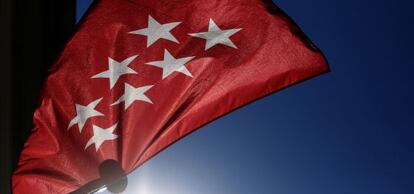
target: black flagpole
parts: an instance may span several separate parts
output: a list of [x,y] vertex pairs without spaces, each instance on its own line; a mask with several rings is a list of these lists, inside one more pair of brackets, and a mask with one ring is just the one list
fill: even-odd
[[127,180],[126,174],[118,162],[114,160],[104,160],[99,167],[100,178],[90,182],[73,192],[70,194],[91,194],[96,193],[106,188],[109,191],[113,193],[121,193],[126,189],[128,181]]

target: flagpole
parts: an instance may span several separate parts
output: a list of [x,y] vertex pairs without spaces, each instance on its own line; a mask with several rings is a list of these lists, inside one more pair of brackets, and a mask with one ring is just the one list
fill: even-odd
[[126,188],[128,183],[126,174],[123,170],[121,166],[117,161],[113,160],[104,160],[99,167],[100,178],[92,181],[84,185],[78,189],[72,192],[71,194],[93,194],[97,193],[106,189],[107,190],[113,193],[119,193],[123,192]]
[[106,186],[102,186],[104,187],[101,187],[89,192],[88,194],[94,194],[98,193],[107,189]]

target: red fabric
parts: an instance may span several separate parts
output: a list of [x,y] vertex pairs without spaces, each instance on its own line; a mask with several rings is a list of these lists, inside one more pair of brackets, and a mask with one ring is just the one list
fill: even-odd
[[[162,150],[181,138],[205,124],[237,108],[266,95],[303,80],[328,71],[328,66],[323,56],[284,13],[270,1],[250,0],[100,0],[95,3],[79,27],[50,71],[42,92],[41,103],[34,115],[35,127],[24,148],[18,166],[13,176],[13,193],[68,193],[99,177],[98,166],[103,160],[112,159],[119,161],[126,172],[130,172]],[[162,24],[174,22],[183,22],[171,31],[180,43],[162,39],[147,48],[147,36],[129,34],[128,32],[147,27],[149,14]],[[205,51],[206,40],[188,35],[189,33],[206,32],[211,17],[221,29],[243,28],[230,38],[237,48],[221,45],[217,45]],[[162,60],[164,49],[168,49],[175,58],[195,56],[193,60],[185,65],[194,77],[190,77],[176,72],[162,80],[162,69],[144,63]],[[140,55],[129,65],[139,74],[122,75],[111,90],[108,79],[90,79],[95,75],[108,69],[108,56],[119,62],[136,54]],[[136,87],[154,85],[146,94],[154,104],[136,100],[125,112],[123,103],[111,106],[124,92],[124,82]],[[76,115],[75,103],[85,105],[101,97],[104,97],[95,108],[105,115],[88,119],[81,133],[76,124],[68,130],[68,124]],[[119,137],[111,141],[105,141],[96,152],[93,146],[85,150],[85,146],[93,134],[92,124],[105,128],[112,126],[117,121],[118,125],[114,132]]]

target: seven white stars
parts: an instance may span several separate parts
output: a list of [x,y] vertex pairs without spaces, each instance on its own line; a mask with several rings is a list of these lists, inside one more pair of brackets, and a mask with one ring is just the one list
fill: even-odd
[[93,136],[90,138],[85,147],[85,151],[90,145],[95,144],[95,151],[99,151],[98,150],[103,143],[108,140],[113,140],[119,137],[117,136],[119,135],[113,134],[113,133],[117,126],[117,123],[112,126],[106,129],[93,125]]
[[147,36],[147,47],[151,46],[155,42],[160,39],[164,39],[172,41],[176,43],[179,43],[177,39],[172,35],[170,31],[180,24],[182,22],[175,22],[163,24],[161,24],[157,21],[151,16],[149,14],[148,23],[148,27],[143,29],[141,29],[129,32],[130,34],[134,34]]
[[212,47],[218,44],[220,44],[228,46],[237,49],[236,45],[230,40],[230,37],[241,30],[241,28],[230,29],[226,30],[221,30],[217,25],[212,19],[210,19],[208,32],[192,33],[188,34],[191,36],[206,39],[205,51]]
[[152,104],[152,101],[145,95],[145,91],[146,92],[153,87],[152,85],[140,87],[136,88],[132,86],[127,83],[125,83],[125,86],[124,93],[118,100],[111,104],[111,105],[115,105],[121,103],[123,100],[125,103],[124,109],[126,110],[134,101],[138,101],[137,100],[146,102]]
[[108,70],[92,76],[92,78],[109,78],[110,84],[110,88],[112,89],[115,85],[118,80],[122,75],[129,74],[137,74],[137,72],[129,67],[128,68],[129,64],[139,55],[135,55],[126,59],[121,62],[118,62],[113,59],[109,57],[108,60],[108,65],[109,69]]
[[105,115],[96,110],[95,109],[95,108],[99,102],[103,99],[101,98],[98,99],[92,102],[85,106],[77,104],[75,106],[77,115],[71,120],[68,126],[68,129],[72,127],[73,125],[78,124],[79,132],[81,133],[84,126],[87,120],[92,117],[100,116],[104,116]]
[[164,59],[161,61],[156,61],[148,62],[145,64],[155,66],[163,69],[162,79],[164,79],[168,76],[172,74],[174,72],[179,72],[184,74],[190,77],[194,77],[193,76],[190,71],[186,68],[185,64],[192,60],[195,56],[193,56],[182,58],[177,58],[177,59],[172,56],[166,48],[164,51]]
[[[219,44],[237,49],[237,46],[229,38],[243,29],[237,28],[222,30],[218,26],[211,18],[207,32],[189,33],[190,36],[201,38],[206,40],[205,51]],[[145,28],[129,32],[129,34],[134,34],[147,36],[147,48],[162,38],[179,44],[179,42],[170,32],[182,22],[176,22],[161,24],[149,15],[147,28]],[[180,58],[176,58],[166,49],[164,49],[164,57],[162,61],[156,61],[148,62],[145,64],[162,68],[162,80],[175,72],[181,73],[190,77],[194,77],[185,65],[192,60],[195,56]],[[139,55],[134,55],[120,62],[108,57],[108,70],[97,74],[90,78],[108,78],[110,83],[110,89],[114,87],[121,76],[127,74],[139,74],[128,66]],[[153,104],[153,102],[144,94],[154,86],[149,85],[136,88],[125,82],[124,94],[111,104],[113,106],[125,102],[124,110],[126,110],[136,101],[141,101]],[[75,104],[76,112],[76,116],[69,122],[68,129],[70,129],[73,125],[78,124],[80,134],[88,119],[92,117],[103,116],[105,115],[95,109],[95,108],[103,98],[99,98],[85,106],[83,105]],[[92,124],[93,135],[86,144],[85,150],[93,144],[95,144],[95,151],[98,151],[101,146],[105,141],[118,139],[118,135],[114,134],[117,124],[105,129]]]

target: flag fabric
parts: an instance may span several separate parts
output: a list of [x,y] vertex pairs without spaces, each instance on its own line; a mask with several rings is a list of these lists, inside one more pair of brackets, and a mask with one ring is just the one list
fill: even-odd
[[94,3],[57,60],[50,69],[41,94],[40,104],[34,115],[34,128],[22,152],[18,166],[13,175],[13,193],[68,193],[99,177],[98,166],[103,160],[112,159],[118,161],[126,172],[130,172],[176,141],[209,122],[241,106],[293,84],[328,71],[327,62],[321,53],[291,20],[288,16],[269,0],[110,0],[99,0]]

